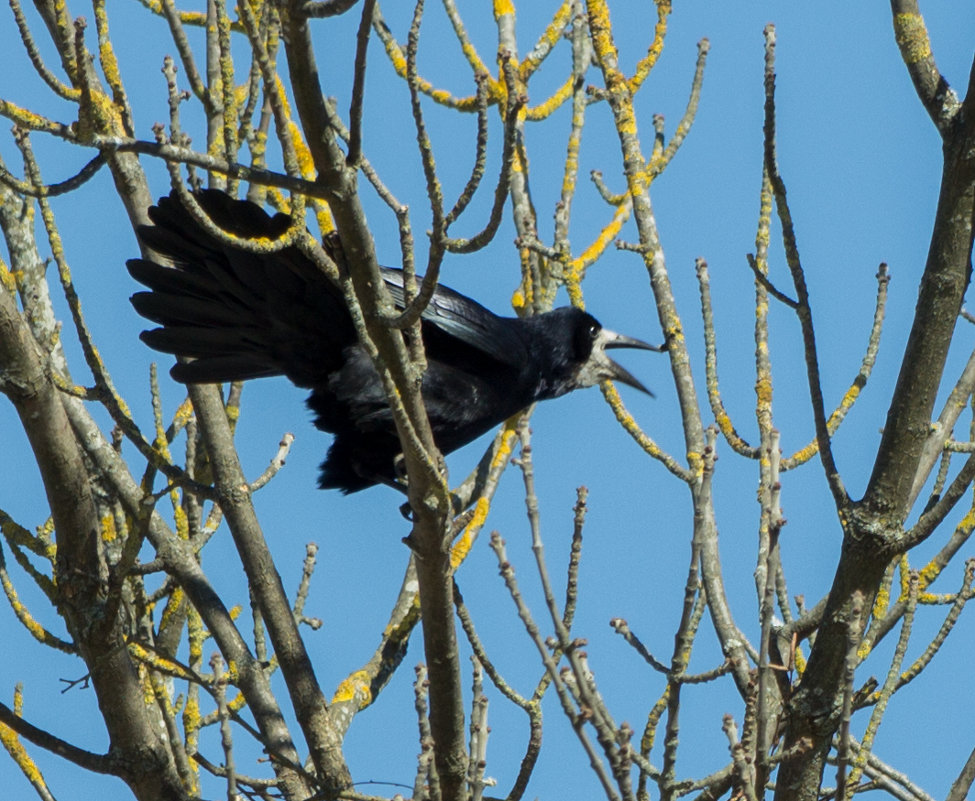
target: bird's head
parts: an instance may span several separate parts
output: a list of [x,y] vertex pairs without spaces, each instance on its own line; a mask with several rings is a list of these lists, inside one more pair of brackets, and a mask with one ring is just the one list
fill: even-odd
[[619,381],[652,396],[652,392],[627,370],[608,356],[607,350],[615,348],[631,348],[663,352],[664,347],[652,345],[643,341],[617,333],[605,328],[591,315],[579,309],[567,306],[536,317],[544,332],[541,337],[551,355],[554,373],[550,378],[549,389],[553,397],[577,389],[596,385],[606,380]]

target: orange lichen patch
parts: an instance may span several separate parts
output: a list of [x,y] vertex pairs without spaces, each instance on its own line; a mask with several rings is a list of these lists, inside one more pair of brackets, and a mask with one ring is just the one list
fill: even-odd
[[177,586],[174,590],[164,610],[159,625],[161,631],[168,628],[179,615],[182,601],[185,597],[183,589]]

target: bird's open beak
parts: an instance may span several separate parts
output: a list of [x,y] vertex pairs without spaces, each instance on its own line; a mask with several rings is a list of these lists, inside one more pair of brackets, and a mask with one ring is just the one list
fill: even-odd
[[667,350],[666,346],[652,345],[641,340],[604,329],[600,332],[603,339],[603,346],[605,349],[620,348],[632,348],[663,352]]
[[594,343],[593,354],[597,361],[602,380],[610,380],[619,381],[654,397],[653,393],[627,370],[605,354],[605,350],[617,348],[628,348],[648,350],[659,352],[666,350],[665,346],[652,345],[641,340],[617,333],[604,328],[599,333]]

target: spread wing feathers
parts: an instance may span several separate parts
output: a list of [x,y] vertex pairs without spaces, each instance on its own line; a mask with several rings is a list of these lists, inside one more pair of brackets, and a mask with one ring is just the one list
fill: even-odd
[[[197,224],[175,196],[164,197],[149,213],[154,225],[141,227],[138,234],[149,247],[171,260],[177,270],[139,258],[127,262],[132,276],[153,291],[136,293],[131,300],[138,312],[164,327],[143,333],[142,339],[154,349],[195,358],[193,362],[177,364],[171,371],[175,379],[186,382],[218,382],[284,374],[300,387],[313,387],[340,365],[342,349],[355,341],[354,331],[337,289],[300,251],[291,247],[269,254],[252,253],[218,241]],[[278,238],[290,222],[284,214],[271,217],[253,203],[235,200],[218,191],[203,191],[196,197],[216,224],[238,236]]]
[[[142,333],[143,340],[154,349],[195,359],[174,366],[172,376],[182,382],[218,382],[284,374],[299,386],[329,395],[339,383],[328,380],[352,364],[362,376],[350,385],[371,386],[364,396],[385,407],[373,370],[349,354],[359,350],[353,325],[338,289],[295,247],[267,254],[249,252],[221,242],[199,226],[175,194],[161,199],[148,213],[154,225],[140,227],[139,234],[146,245],[171,260],[177,270],[142,258],[128,261],[128,268],[133,277],[152,291],[136,293],[131,300],[139,313],[163,327]],[[476,302],[440,285],[420,319],[429,362],[448,365],[474,375],[523,368],[530,354],[513,318],[500,318]],[[236,200],[219,191],[206,189],[195,196],[216,225],[240,237],[278,238],[287,228],[290,219],[281,213],[271,217],[254,203]],[[404,304],[402,271],[383,267],[383,277],[398,308]],[[349,399],[331,398],[343,406]]]

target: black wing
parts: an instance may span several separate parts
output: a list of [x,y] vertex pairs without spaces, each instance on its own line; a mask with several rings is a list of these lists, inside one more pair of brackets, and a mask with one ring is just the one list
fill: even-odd
[[[284,374],[298,386],[313,387],[341,365],[341,351],[355,341],[355,333],[337,288],[294,246],[269,254],[251,253],[220,242],[199,226],[175,196],[164,197],[149,213],[154,225],[140,227],[139,235],[148,246],[170,259],[177,269],[138,258],[126,263],[132,276],[152,291],[133,294],[132,302],[139,313],[164,327],[142,333],[142,339],[156,350],[195,358],[193,362],[176,364],[172,376],[182,382],[218,382]],[[271,217],[251,202],[234,200],[221,191],[209,190],[196,194],[201,205],[221,227],[239,236],[277,238],[287,229],[288,218],[281,214]]]
[[[133,294],[132,302],[139,313],[164,327],[143,333],[142,339],[156,350],[195,358],[195,362],[178,364],[171,373],[182,382],[218,382],[283,374],[301,387],[321,389],[328,376],[343,367],[345,349],[356,344],[356,335],[339,290],[294,246],[269,254],[251,253],[220,242],[200,227],[174,194],[161,199],[149,212],[154,225],[140,227],[139,234],[148,246],[172,260],[177,270],[141,258],[128,261],[128,268],[133,277],[152,291]],[[455,366],[487,359],[511,367],[520,367],[527,356],[525,345],[514,329],[484,307],[447,287],[439,286],[422,316],[424,339],[431,362],[442,358]],[[203,208],[219,226],[240,237],[277,239],[287,229],[289,217],[279,214],[271,217],[252,202],[236,200],[217,190],[205,190],[195,195]],[[403,304],[402,271],[383,267],[383,277],[399,308]]]
[[[420,317],[424,323],[424,340],[428,350],[428,358],[437,359],[440,342],[447,342],[437,335],[437,331],[446,335],[454,348],[461,342],[478,352],[479,357],[495,359],[501,365],[517,368],[523,365],[528,353],[523,338],[518,335],[516,327],[507,324],[507,319],[499,317],[475,301],[443,285],[438,285],[428,305]],[[403,276],[400,269],[382,268],[384,279],[397,307],[404,308]],[[430,326],[436,327],[436,331],[430,331]]]

